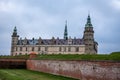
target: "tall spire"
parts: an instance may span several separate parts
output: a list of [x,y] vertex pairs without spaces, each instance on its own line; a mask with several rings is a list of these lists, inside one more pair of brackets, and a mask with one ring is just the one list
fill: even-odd
[[87,23],[86,21],[85,27],[92,27],[91,21],[90,14],[88,14]]
[[64,35],[64,39],[67,40],[68,38],[67,26],[67,21],[66,19],[65,26]]

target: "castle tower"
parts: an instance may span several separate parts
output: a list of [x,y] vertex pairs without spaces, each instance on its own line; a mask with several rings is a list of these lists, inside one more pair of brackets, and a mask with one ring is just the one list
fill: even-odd
[[64,40],[68,40],[68,36],[67,27],[67,21],[66,21],[64,33]]
[[94,32],[93,27],[91,21],[90,15],[88,15],[87,21],[85,25],[84,35],[83,38],[85,46],[85,53],[88,54],[96,54],[97,52],[97,42],[94,41]]
[[19,35],[17,35],[17,29],[15,25],[12,36],[11,49],[11,55],[13,55],[14,50],[15,52],[16,46],[18,41]]

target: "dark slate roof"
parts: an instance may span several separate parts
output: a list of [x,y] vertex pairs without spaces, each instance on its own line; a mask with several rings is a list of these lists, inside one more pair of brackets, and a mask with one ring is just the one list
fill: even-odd
[[[53,45],[68,45],[68,40],[60,39],[55,39],[54,42],[55,40],[55,44]],[[84,43],[83,39],[71,39],[72,41],[72,45],[83,45]],[[33,39],[35,40],[31,39],[27,39],[27,44],[25,45],[38,45],[38,39]],[[40,45],[51,45],[51,39],[42,39],[42,44]],[[18,40],[17,46],[18,45],[24,45],[24,40]]]

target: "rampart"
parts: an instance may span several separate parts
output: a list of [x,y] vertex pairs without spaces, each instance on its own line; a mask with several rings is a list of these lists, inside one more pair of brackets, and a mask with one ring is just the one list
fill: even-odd
[[7,69],[5,68],[14,69],[22,69],[20,68],[25,69],[37,71],[53,74],[58,75],[69,77],[70,77],[82,80],[120,80],[120,62],[118,61],[93,61],[77,60],[35,60],[31,58],[29,59],[7,59],[4,58],[0,59],[0,68]]
[[44,72],[54,74],[56,75],[60,75],[70,77],[76,78],[82,80],[120,80],[120,62],[108,61],[83,61],[77,60],[79,61],[75,60],[75,61],[70,60],[72,61],[68,60],[27,60],[27,69],[31,70]]
[[24,59],[7,59],[3,58],[5,59],[0,59],[0,68],[5,69],[26,69],[26,60]]

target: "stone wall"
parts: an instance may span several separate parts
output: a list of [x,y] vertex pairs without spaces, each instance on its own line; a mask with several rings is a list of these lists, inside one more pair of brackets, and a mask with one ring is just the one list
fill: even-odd
[[77,78],[81,80],[120,80],[120,62],[104,61],[72,61],[56,60],[27,60],[27,69],[32,70],[44,72],[53,74],[58,75],[60,75],[70,77]]
[[26,60],[24,59],[0,59],[0,69],[26,69]]
[[34,51],[35,52],[38,54],[84,54],[85,52],[85,45],[16,45],[13,50],[12,54],[15,56],[16,55],[22,55],[29,54]]

